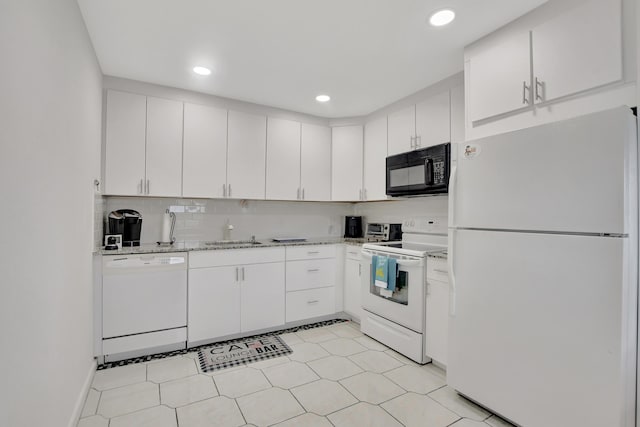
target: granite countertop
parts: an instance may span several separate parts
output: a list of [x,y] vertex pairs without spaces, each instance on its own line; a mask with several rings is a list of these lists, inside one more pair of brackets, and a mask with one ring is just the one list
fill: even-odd
[[310,238],[304,241],[292,242],[275,242],[271,240],[257,240],[258,244],[249,244],[245,243],[217,245],[213,244],[206,245],[207,241],[184,241],[176,242],[172,245],[164,246],[160,246],[156,244],[144,244],[140,246],[130,247],[123,247],[122,250],[106,250],[102,248],[95,251],[95,253],[103,255],[122,255],[152,253],[158,253],[181,252],[211,250],[220,250],[258,248],[290,246],[316,245],[333,244],[347,244],[357,246],[362,245],[367,240],[363,238],[358,239],[337,237],[327,237],[325,238]]

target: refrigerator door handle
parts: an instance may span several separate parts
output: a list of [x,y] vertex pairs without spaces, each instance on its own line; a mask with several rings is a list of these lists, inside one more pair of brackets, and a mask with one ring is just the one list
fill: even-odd
[[448,205],[449,213],[449,218],[448,220],[450,229],[451,228],[455,227],[455,198],[456,194],[457,174],[457,166],[454,162],[451,167],[450,173],[449,188],[448,192],[449,196],[449,207]]
[[448,265],[449,287],[449,315],[454,318],[456,314],[456,283],[454,269],[454,263],[453,263],[455,254],[454,247],[455,234],[456,230],[453,229],[449,230],[448,243],[448,254],[447,261]]

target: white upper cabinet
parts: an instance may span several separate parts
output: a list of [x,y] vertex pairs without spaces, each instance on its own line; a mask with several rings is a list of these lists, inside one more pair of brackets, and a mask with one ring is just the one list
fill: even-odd
[[418,148],[423,148],[444,143],[448,143],[451,139],[450,119],[450,92],[446,91],[431,97],[417,104],[415,108],[416,137],[415,144]]
[[223,198],[226,194],[227,128],[227,110],[201,105],[185,103],[184,108],[183,174],[183,197]]
[[435,145],[450,142],[450,95],[448,90],[439,94],[430,97],[421,102],[388,115],[388,156]]
[[363,200],[384,200],[387,198],[386,193],[386,166],[387,144],[387,117],[382,117],[365,124],[364,131],[364,168],[363,181],[364,185]]
[[593,0],[584,3],[569,11],[534,28],[532,34],[534,80],[534,96],[536,103],[552,100],[593,88],[622,80],[623,76],[622,55],[621,0]]
[[265,199],[266,124],[266,116],[234,111],[228,111],[228,152],[227,175],[228,190],[227,197],[239,199]]
[[465,116],[464,93],[464,86],[458,86],[451,89],[451,125],[450,138],[452,143],[459,143],[465,141]]
[[117,195],[182,196],[182,148],[183,106],[182,102],[150,97],[111,90],[107,90],[105,181],[105,194]]
[[300,177],[300,150],[301,126],[299,122],[269,117],[267,125],[266,199],[273,200],[296,200],[301,198]]
[[358,125],[352,126],[332,127],[332,201],[353,201],[362,200],[363,146],[363,127]]
[[111,90],[107,90],[106,130],[105,185],[105,194],[131,196],[144,194],[145,166],[146,102],[146,96]]
[[468,66],[469,74],[467,81],[469,85],[468,113],[470,121],[476,121],[529,107],[531,103],[531,72],[530,49],[530,32],[526,31],[500,41],[470,57]]
[[[467,121],[473,126],[482,126],[534,108],[541,113],[515,123],[515,128],[551,121],[554,113],[551,108],[544,110],[535,107],[562,100],[567,97],[605,86],[623,80],[622,15],[622,0],[591,0],[580,2],[574,2],[574,6],[560,14],[539,10],[536,17],[527,16],[529,24],[520,24],[517,30],[510,28],[498,32],[465,49],[468,115]],[[584,114],[595,108],[598,101],[591,100],[579,105],[575,102],[576,114]],[[565,108],[558,117],[566,118],[573,115]],[[603,108],[608,108],[607,100],[603,98]],[[513,130],[496,128],[495,132]]]
[[301,184],[301,198],[304,200],[321,201],[331,201],[331,130],[329,127],[303,123],[301,127],[301,176],[300,180]]
[[176,101],[151,97],[147,97],[147,130],[146,153],[146,194],[153,196],[181,196],[182,188],[182,143],[183,121],[183,103]]
[[415,149],[416,117],[415,105],[411,106],[388,115],[388,156],[409,151]]

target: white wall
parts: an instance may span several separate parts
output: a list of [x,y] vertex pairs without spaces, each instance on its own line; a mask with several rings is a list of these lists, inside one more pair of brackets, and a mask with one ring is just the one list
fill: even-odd
[[0,221],[3,225],[0,264],[2,271],[0,306],[0,426],[67,426],[73,423],[83,390],[93,371],[92,336],[92,290],[91,253],[93,246],[93,178],[98,176],[101,117],[101,73],[76,2],[72,0],[0,1],[0,156]]

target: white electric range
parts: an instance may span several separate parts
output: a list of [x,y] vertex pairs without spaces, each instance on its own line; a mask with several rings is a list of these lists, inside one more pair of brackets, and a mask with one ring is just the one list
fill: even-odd
[[[369,243],[362,246],[362,274],[361,278],[363,317],[361,321],[361,331],[420,364],[431,362],[425,353],[426,285],[426,268],[429,253],[447,252],[447,217],[422,217],[404,220],[402,227],[403,233],[401,242]],[[395,259],[397,265],[396,286],[393,292],[374,285],[372,260],[374,256],[383,256]]]

